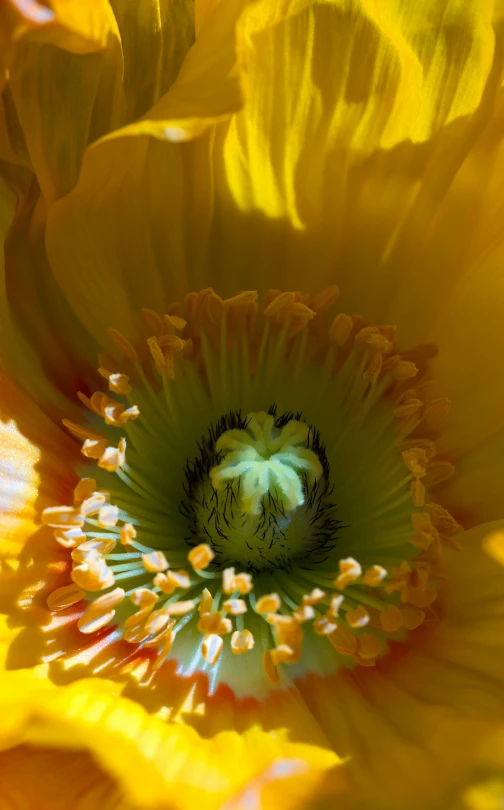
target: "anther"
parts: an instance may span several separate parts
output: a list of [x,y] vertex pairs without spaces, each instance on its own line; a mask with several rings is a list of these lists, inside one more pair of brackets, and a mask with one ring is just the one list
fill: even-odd
[[206,569],[215,556],[214,552],[208,544],[204,543],[192,548],[188,555],[188,560],[195,571]]
[[241,654],[253,649],[255,642],[253,634],[247,629],[234,632],[231,637],[231,649],[234,654]]
[[346,616],[347,621],[350,627],[355,628],[360,628],[365,626],[369,623],[370,619],[369,613],[364,606],[360,605],[356,608],[347,611]]
[[264,595],[258,599],[256,605],[255,609],[257,613],[262,614],[275,613],[279,610],[281,603],[280,596],[276,593],[272,593]]
[[204,638],[201,648],[203,657],[209,664],[214,665],[218,660],[222,652],[223,646],[223,640],[219,635],[211,634]]
[[162,572],[166,570],[169,566],[167,559],[162,551],[151,551],[153,552],[146,553],[142,555],[142,563],[146,571],[153,573]]
[[334,585],[339,589],[344,589],[349,584],[358,580],[362,573],[362,569],[358,561],[350,557],[340,560],[339,563],[340,574],[336,579]]

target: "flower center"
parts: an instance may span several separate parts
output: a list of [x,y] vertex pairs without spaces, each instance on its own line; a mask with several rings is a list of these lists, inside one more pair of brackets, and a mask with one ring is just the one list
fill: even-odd
[[279,683],[288,663],[294,675],[329,672],[340,666],[373,666],[391,639],[399,641],[422,623],[435,621],[436,582],[442,549],[461,528],[443,507],[427,499],[433,488],[452,474],[452,464],[436,458],[435,436],[448,404],[445,399],[427,400],[430,345],[403,352],[397,349],[395,327],[374,325],[342,313],[327,317],[338,291],[332,287],[317,296],[268,292],[261,315],[253,292],[222,301],[211,289],[191,294],[163,317],[143,311],[150,335],[138,348],[112,329],[110,333],[119,354],[100,357],[100,373],[107,381],[111,393],[78,394],[91,413],[85,427],[64,422],[81,441],[87,464],[95,464],[92,478],[85,467],[71,506],[46,508],[42,520],[55,529],[55,540],[70,551],[72,580],[49,595],[48,606],[57,611],[82,603],[78,626],[82,634],[108,633],[112,644],[125,641],[150,655],[149,679],[172,657],[182,673],[207,671],[211,687],[223,679],[239,693],[256,694],[267,682]]
[[269,412],[252,413],[243,419],[239,413],[231,412],[220,420],[218,427],[211,430],[208,440],[202,439],[200,457],[187,468],[187,497],[182,506],[189,519],[191,530],[189,545],[206,539],[215,554],[215,562],[222,567],[237,565],[254,574],[278,569],[289,572],[304,559],[315,566],[334,546],[338,524],[332,514],[335,507],[328,499],[329,466],[317,433],[304,422],[287,413],[277,418],[274,405]]

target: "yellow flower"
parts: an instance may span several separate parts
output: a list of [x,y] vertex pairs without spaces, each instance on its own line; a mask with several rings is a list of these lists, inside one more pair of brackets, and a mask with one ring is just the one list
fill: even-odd
[[502,8],[487,0],[429,2],[185,0],[165,4],[149,0],[53,0],[46,4],[9,0],[0,7],[2,105],[0,115],[2,270],[1,573],[0,772],[10,802],[35,807],[42,792],[47,805],[204,808],[293,807],[486,810],[501,800],[504,667],[501,638],[504,579],[502,319]]

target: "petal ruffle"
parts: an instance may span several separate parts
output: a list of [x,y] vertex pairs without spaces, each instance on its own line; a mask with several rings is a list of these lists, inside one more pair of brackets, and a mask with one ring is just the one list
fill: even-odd
[[116,780],[122,793],[140,807],[172,806],[178,810],[189,810],[201,804],[210,810],[224,807],[235,810],[248,802],[269,810],[303,807],[308,796],[314,795],[321,784],[337,793],[345,788],[343,772],[338,768],[339,760],[333,753],[313,746],[289,743],[281,731],[271,735],[254,729],[243,733],[223,732],[208,740],[203,739],[192,729],[183,725],[168,724],[159,718],[150,715],[136,703],[117,696],[117,687],[102,680],[82,680],[71,686],[54,689],[46,683],[35,684],[19,674],[12,677],[4,675],[1,680],[0,701],[3,719],[0,735],[0,744],[4,749],[25,743],[68,749],[88,749],[102,769]]

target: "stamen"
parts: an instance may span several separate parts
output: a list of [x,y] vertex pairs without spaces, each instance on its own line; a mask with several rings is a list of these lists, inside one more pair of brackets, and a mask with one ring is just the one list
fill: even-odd
[[223,640],[219,635],[211,634],[206,636],[202,643],[202,653],[203,657],[209,664],[214,665],[221,655],[223,648]]
[[234,632],[231,637],[231,649],[234,654],[242,654],[253,649],[255,642],[253,634],[249,630],[246,629]]
[[[55,612],[88,601],[76,624],[84,635],[111,627],[128,643],[157,650],[148,678],[162,667],[180,633],[188,636],[175,649],[181,671],[192,671],[200,653],[207,666],[235,660],[260,642],[263,669],[271,684],[280,684],[282,667],[299,662],[300,671],[310,672],[310,649],[326,644],[326,657],[338,667],[344,655],[360,666],[374,666],[391,636],[403,641],[406,632],[435,621],[437,561],[445,546],[458,547],[453,537],[463,529],[439,504],[429,503],[430,490],[453,475],[452,462],[437,457],[435,435],[450,405],[447,399],[426,400],[426,370],[435,348],[425,345],[401,352],[394,326],[372,324],[357,315],[327,315],[340,293],[333,285],[317,295],[271,290],[260,314],[255,291],[246,291],[222,300],[211,288],[189,295],[166,314],[142,311],[150,336],[138,346],[112,328],[109,333],[123,359],[101,356],[99,371],[112,395],[129,398],[123,402],[101,391],[78,397],[88,410],[89,427],[63,422],[82,443],[82,455],[94,464],[95,476],[81,479],[73,491],[73,506],[51,506],[42,513],[42,522],[53,529],[56,542],[69,551],[72,581],[49,594],[48,607]],[[197,650],[184,652],[196,630],[200,633]],[[111,487],[103,479],[115,472]],[[184,469],[185,497],[180,501]],[[275,401],[294,409],[281,411]],[[209,433],[200,435],[206,419]]]

